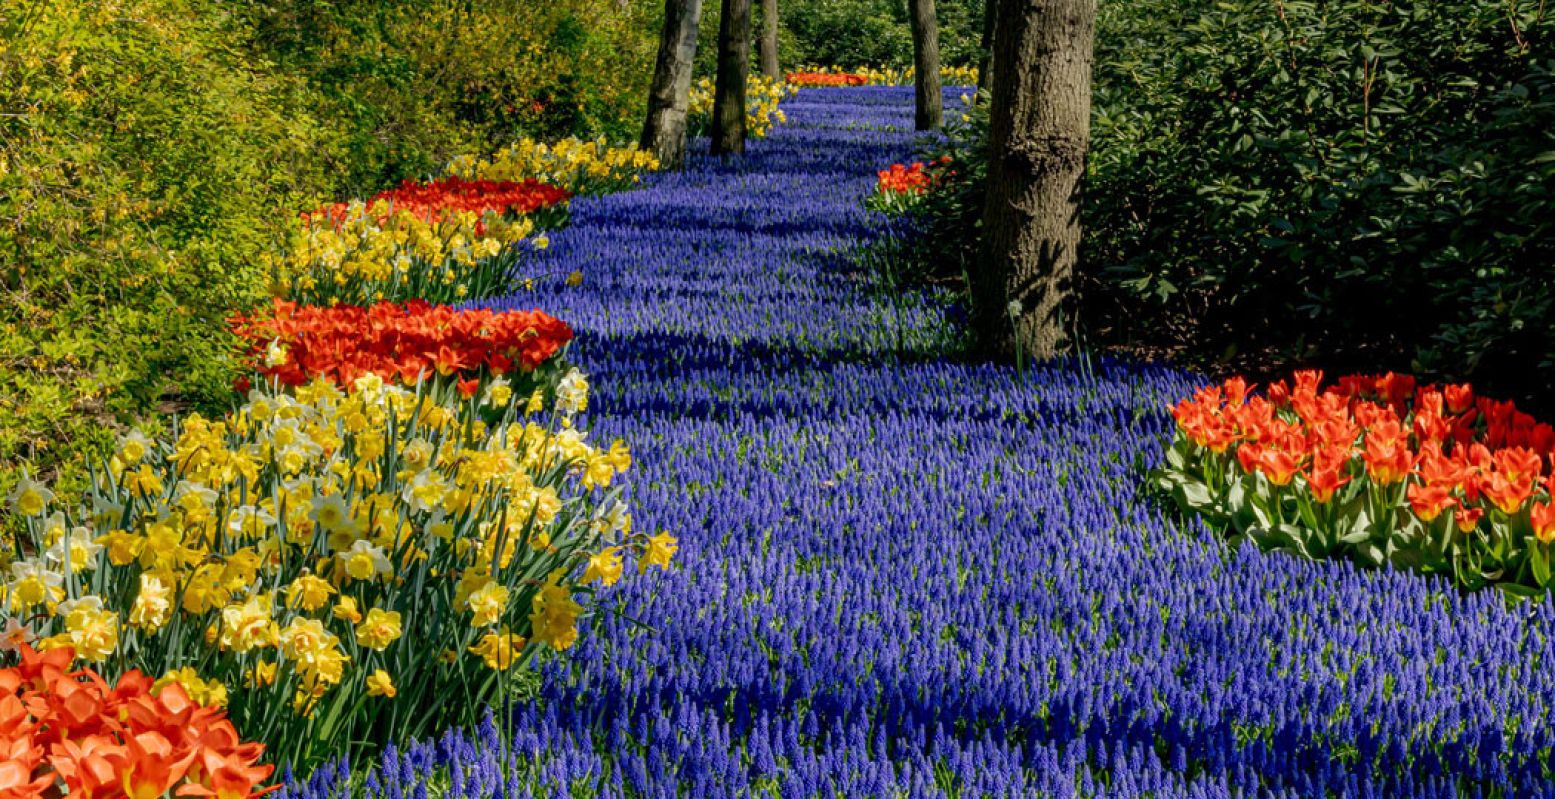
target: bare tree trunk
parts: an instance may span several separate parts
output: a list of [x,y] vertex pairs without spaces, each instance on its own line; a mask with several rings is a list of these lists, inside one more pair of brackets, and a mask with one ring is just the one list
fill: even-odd
[[994,61],[994,89],[990,109],[990,145],[982,261],[973,275],[974,304],[983,341],[1007,351],[1013,345],[1020,352],[1040,360],[1056,357],[1065,339],[1064,312],[1081,236],[1080,209],[1090,122],[1092,61],[1097,0],[1002,0],[998,14]]
[[640,141],[641,146],[655,155],[664,169],[675,168],[683,162],[686,148],[688,96],[691,82],[703,0],[665,0],[665,16],[654,74],[649,92],[648,109]]
[[759,58],[762,74],[773,80],[781,80],[778,52],[778,30],[779,24],[777,0],[762,0],[762,32],[759,41]]
[[978,77],[979,81],[978,92],[980,96],[991,96],[993,81],[993,51],[999,0],[984,0],[984,13],[980,44],[981,53],[978,66]]
[[937,19],[934,0],[910,0],[910,18],[914,48],[915,66],[915,129],[926,130],[938,128],[942,125],[943,118]]
[[711,150],[714,155],[743,154],[745,148],[746,130],[747,82],[751,33],[751,0],[722,0],[718,59],[715,90]]

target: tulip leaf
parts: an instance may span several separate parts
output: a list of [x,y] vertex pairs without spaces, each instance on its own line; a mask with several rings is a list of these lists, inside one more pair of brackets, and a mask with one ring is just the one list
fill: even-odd
[[1541,596],[1545,593],[1544,589],[1538,589],[1518,583],[1508,582],[1499,582],[1494,585],[1511,599],[1515,601]]

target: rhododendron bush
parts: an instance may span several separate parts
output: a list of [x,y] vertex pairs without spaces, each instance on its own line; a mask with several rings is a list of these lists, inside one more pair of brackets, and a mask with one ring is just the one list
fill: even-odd
[[1547,468],[1555,443],[1555,429],[1506,403],[1476,396],[1469,385],[1420,386],[1408,375],[1350,376],[1324,387],[1321,373],[1308,371],[1256,393],[1240,378],[1201,389],[1173,409],[1178,433],[1156,480],[1184,508],[1201,515],[1212,527],[1255,541],[1264,548],[1286,550],[1314,558],[1344,556],[1372,566],[1389,564],[1447,576],[1466,589],[1495,585],[1514,595],[1542,594],[1551,583],[1551,547],[1555,542],[1555,475]]
[[15,628],[4,646],[14,652],[17,665],[0,669],[0,795],[9,799],[44,798],[57,796],[142,799],[171,795],[247,799],[270,792],[260,789],[275,767],[257,764],[263,745],[243,742],[221,708],[195,701],[177,681],[155,681],[136,670],[127,671],[112,685],[92,669],[68,670],[75,654],[67,647],[40,652],[18,641]]

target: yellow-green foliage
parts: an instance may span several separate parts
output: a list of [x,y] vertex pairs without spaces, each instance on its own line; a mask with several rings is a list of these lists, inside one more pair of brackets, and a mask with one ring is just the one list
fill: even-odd
[[646,0],[491,0],[480,3],[446,0],[382,3],[377,0],[277,0],[262,4],[241,4],[258,47],[287,69],[307,77],[318,92],[323,114],[339,119],[346,134],[339,162],[352,195],[368,195],[402,179],[429,177],[456,155],[492,152],[526,135],[548,141],[579,133],[604,134],[614,140],[635,137],[657,44],[655,19],[663,3]]
[[301,212],[323,201],[369,195],[402,178],[433,175],[454,155],[491,152],[526,135],[550,139],[577,133],[627,135],[635,126],[656,43],[652,0],[492,0],[478,5],[450,0],[230,3],[223,0],[0,0],[0,240],[0,491],[12,484],[25,464],[35,476],[74,475],[127,422],[157,407],[227,409],[230,344],[223,319],[261,300],[271,277],[260,261]]
[[[295,84],[230,49],[218,0],[126,0],[83,4],[69,0],[0,0],[0,219],[0,409],[0,465],[31,459],[35,474],[81,458],[107,438],[108,424],[167,400],[215,399],[226,382],[224,314],[261,295],[265,282],[251,258],[268,238],[275,209],[296,206],[298,192],[317,190],[322,180],[306,167],[319,135]],[[0,488],[17,477],[9,468],[0,474]]]

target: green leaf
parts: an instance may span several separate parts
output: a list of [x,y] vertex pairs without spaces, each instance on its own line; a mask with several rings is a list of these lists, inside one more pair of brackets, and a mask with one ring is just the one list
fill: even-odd
[[1518,601],[1544,595],[1545,590],[1510,582],[1494,583],[1497,589],[1514,601]]
[[1183,481],[1177,484],[1176,492],[1180,501],[1190,508],[1201,511],[1211,508],[1215,503],[1207,487],[1203,483]]

